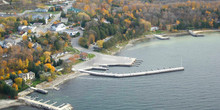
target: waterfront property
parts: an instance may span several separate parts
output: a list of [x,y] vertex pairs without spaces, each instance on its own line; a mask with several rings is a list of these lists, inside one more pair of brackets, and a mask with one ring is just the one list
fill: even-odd
[[29,73],[22,73],[18,75],[20,77],[26,81],[28,80],[32,80],[35,79],[35,73],[31,72],[27,72]]

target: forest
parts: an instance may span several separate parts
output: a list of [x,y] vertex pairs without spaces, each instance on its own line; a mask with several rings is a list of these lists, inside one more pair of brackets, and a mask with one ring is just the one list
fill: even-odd
[[[106,36],[110,36],[114,35],[114,38],[108,41],[103,43],[103,47],[106,48],[113,46],[113,44],[134,38],[138,37],[147,31],[150,31],[151,26],[157,26],[160,30],[164,30],[172,32],[177,32],[178,30],[197,29],[218,29],[220,26],[220,1],[214,0],[178,0],[174,2],[171,0],[163,0],[163,2],[160,0],[99,0],[76,0],[73,7],[84,10],[86,12],[77,14],[81,16],[88,19],[82,19],[82,23],[86,30],[85,31],[84,38],[80,38],[80,44],[85,47],[87,47],[91,44],[100,40],[104,39]],[[109,29],[104,27],[105,21],[109,21],[110,23],[108,27],[113,30],[118,30],[112,34],[109,34]],[[103,34],[101,39],[99,35],[102,31]],[[98,32],[94,27],[100,28]]]

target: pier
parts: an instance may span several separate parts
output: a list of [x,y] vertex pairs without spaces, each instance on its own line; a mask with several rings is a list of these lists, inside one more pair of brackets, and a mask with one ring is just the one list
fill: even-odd
[[194,37],[204,37],[204,35],[202,34],[198,34],[194,32],[191,30],[187,31],[190,32],[188,33]]
[[127,73],[122,74],[114,73],[106,73],[96,72],[84,70],[81,69],[81,70],[78,71],[82,73],[87,73],[91,75],[97,76],[110,77],[119,78],[130,77],[141,76],[146,75],[150,75],[164,73],[179,71],[184,71],[184,67],[175,67],[177,68],[172,68],[162,69],[147,71],[143,72]]
[[47,103],[51,101],[49,100],[41,102],[43,99],[38,100],[40,101],[34,100],[37,98],[25,97],[20,97],[17,99],[21,102],[24,102],[25,104],[39,108],[50,110],[73,110],[73,107],[69,104],[62,104],[58,106],[53,106],[58,102],[51,103],[53,104],[49,104]]
[[38,88],[30,87],[31,89],[39,93],[46,94],[48,93],[48,91],[43,89]]

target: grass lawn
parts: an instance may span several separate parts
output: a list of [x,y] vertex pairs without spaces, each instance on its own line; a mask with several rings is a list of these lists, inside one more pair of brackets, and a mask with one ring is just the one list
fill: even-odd
[[71,52],[73,54],[80,53],[80,51],[72,47],[66,47],[65,46],[64,51]]
[[88,58],[91,59],[95,57],[95,55],[93,54],[88,54]]
[[35,87],[36,85],[42,82],[44,82],[39,79],[35,79],[37,80],[33,81],[31,86]]

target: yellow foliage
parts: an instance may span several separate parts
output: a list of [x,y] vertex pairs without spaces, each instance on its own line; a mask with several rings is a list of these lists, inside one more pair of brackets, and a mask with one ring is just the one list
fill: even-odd
[[10,78],[10,74],[7,74],[5,77],[5,79],[9,79]]
[[15,74],[17,73],[13,72],[10,74],[17,75]]
[[12,86],[14,88],[15,88],[16,91],[18,91],[18,85],[14,83]]
[[19,86],[21,86],[22,82],[22,78],[19,77],[14,79],[16,84]]
[[45,63],[46,71],[49,69],[52,71],[50,72],[54,72],[55,71],[55,67],[53,66],[49,63],[47,63],[46,65]]
[[42,63],[39,61],[34,64],[37,66],[38,66]]
[[23,20],[23,25],[27,26],[28,24],[27,20]]
[[4,80],[4,77],[2,76],[0,76],[0,80]]
[[178,20],[176,20],[176,24],[179,25],[180,23],[180,21]]
[[45,57],[45,62],[51,62],[50,58],[51,52],[47,51],[43,53]]
[[28,33],[29,34],[32,32],[29,28]]
[[26,41],[28,37],[26,36],[28,35],[24,35],[23,38],[24,41]]
[[20,69],[18,72],[18,75],[22,73],[22,71]]
[[30,48],[31,49],[33,45],[33,43],[29,42],[28,43],[28,48]]
[[99,48],[103,48],[103,46],[104,40],[99,40],[96,42]]
[[22,72],[24,73],[28,73],[28,70],[26,69]]

